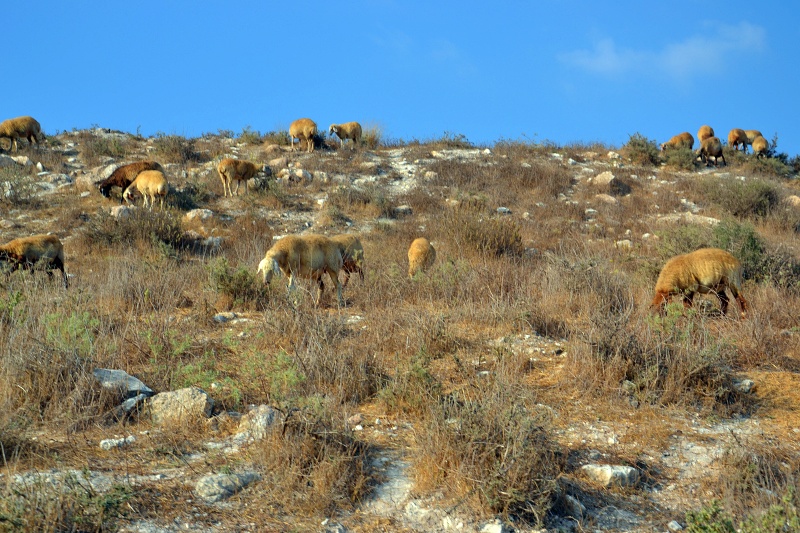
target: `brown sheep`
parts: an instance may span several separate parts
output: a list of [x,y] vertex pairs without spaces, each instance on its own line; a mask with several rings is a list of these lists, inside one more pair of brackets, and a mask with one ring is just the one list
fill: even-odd
[[243,180],[245,184],[245,193],[248,194],[248,181],[260,172],[266,172],[266,166],[262,164],[256,164],[248,161],[225,158],[218,165],[217,169],[223,185],[224,196],[233,196],[234,194],[231,190],[231,182],[235,180],[237,184],[235,191],[238,196],[239,187]]
[[694,294],[698,292],[702,294],[712,293],[717,296],[723,316],[727,311],[729,299],[725,292],[727,287],[739,304],[742,318],[746,315],[746,301],[741,294],[742,278],[742,268],[740,262],[732,255],[724,250],[716,248],[703,248],[690,253],[676,256],[667,261],[660,273],[655,288],[655,296],[651,304],[653,310],[663,309],[671,296],[682,295],[684,308],[691,308]]
[[747,135],[745,131],[739,128],[735,128],[730,131],[728,137],[728,145],[734,149],[734,150],[738,150],[740,146],[746,153],[747,144],[749,144]]
[[37,146],[41,140],[45,139],[44,133],[42,134],[39,122],[29,116],[24,116],[6,120],[0,123],[0,139],[7,137],[10,141],[9,151],[18,151],[18,139],[22,138],[26,138],[31,146],[35,140]]
[[[139,161],[132,163],[123,165],[114,170],[112,174],[107,178],[96,183],[101,194],[106,198],[110,198],[111,191],[113,187],[119,187],[123,192],[143,170],[157,170],[163,172],[163,168],[158,162],[152,161]],[[123,200],[122,195],[120,197],[120,204]]]
[[359,274],[362,281],[364,280],[363,264],[364,262],[364,251],[361,243],[358,237],[352,234],[343,234],[330,237],[331,240],[339,244],[341,247],[343,262],[342,269],[345,273],[345,278],[342,287],[345,289],[349,281],[350,274],[356,272]]
[[337,298],[340,306],[344,306],[344,301],[342,295],[342,287],[337,276],[343,265],[341,245],[322,235],[308,234],[306,235],[289,235],[278,240],[266,253],[264,259],[259,263],[258,272],[262,273],[264,283],[269,284],[273,275],[281,272],[289,278],[288,288],[291,293],[295,288],[295,278],[299,276],[317,281],[319,287],[317,299],[317,304],[320,300],[324,289],[322,277],[326,272],[337,289]]
[[694,139],[689,132],[684,132],[674,136],[668,141],[660,145],[661,151],[665,152],[667,148],[677,149],[680,148],[687,148],[692,149],[694,144]]
[[763,136],[759,136],[754,139],[752,143],[753,151],[757,158],[765,157],[770,149],[769,143]]
[[714,129],[707,125],[704,125],[699,128],[697,135],[698,142],[702,143],[702,141],[708,138],[715,136]]
[[362,135],[362,126],[357,122],[350,122],[342,124],[331,124],[329,128],[329,134],[336,134],[340,139],[341,145],[343,148],[345,140],[350,139],[352,140],[355,146],[359,145]]
[[289,135],[291,144],[291,150],[294,151],[294,139],[297,138],[301,147],[303,142],[306,141],[307,145],[307,152],[313,152],[314,146],[314,138],[317,133],[317,126],[315,122],[308,118],[301,118],[291,123],[289,131]]
[[408,252],[409,267],[408,274],[411,279],[418,272],[425,272],[432,266],[436,258],[436,251],[427,238],[419,237],[412,242]]
[[68,278],[65,272],[63,245],[56,235],[35,235],[28,237],[18,238],[0,246],[0,261],[8,263],[12,272],[20,268],[30,270],[32,275],[34,268],[38,263],[42,263],[50,278],[52,278],[52,270],[57,269],[62,272],[64,287],[68,289]]
[[727,167],[727,163],[724,157],[721,141],[716,137],[710,137],[703,140],[700,148],[698,151],[702,161],[708,166],[710,166],[709,161],[709,157],[714,157],[714,167],[718,166],[719,159],[720,157]]
[[132,183],[125,190],[123,194],[124,199],[132,204],[132,198],[133,190],[137,190],[142,194],[144,207],[148,207],[148,196],[150,199],[149,209],[152,210],[156,196],[160,197],[160,207],[163,211],[164,205],[164,201],[169,189],[168,183],[163,173],[157,170],[147,170],[138,174]]

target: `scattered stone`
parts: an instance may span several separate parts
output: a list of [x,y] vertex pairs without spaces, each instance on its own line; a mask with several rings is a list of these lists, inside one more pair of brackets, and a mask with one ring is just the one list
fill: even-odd
[[260,475],[254,472],[239,474],[213,474],[205,476],[198,481],[195,486],[195,494],[208,503],[214,503],[228,498],[241,490],[253,482],[261,479]]
[[93,370],[93,374],[100,383],[103,388],[115,390],[122,394],[124,398],[129,399],[141,394],[148,396],[152,396],[154,391],[137,378],[121,370],[111,369],[97,368]]
[[739,392],[744,394],[748,394],[752,392],[755,386],[754,380],[749,379],[733,379],[733,387]]
[[393,213],[397,216],[409,216],[413,214],[413,210],[411,206],[404,204],[405,205],[398,206],[393,209]]
[[594,198],[603,203],[614,205],[618,203],[618,200],[614,197],[608,194],[602,193],[600,194],[596,194]]
[[579,500],[574,497],[570,495],[566,495],[564,499],[564,505],[566,516],[571,517],[578,520],[582,520],[586,511],[585,507]]
[[214,212],[209,209],[194,209],[187,212],[184,216],[184,220],[188,222],[188,221],[199,220],[204,221],[214,216]]
[[797,207],[800,208],[800,197],[796,195],[791,195],[785,198],[785,203],[793,207]]
[[480,533],[509,533],[511,530],[507,528],[499,519],[495,519],[495,520],[484,525],[479,529]]
[[116,448],[121,448],[128,445],[133,443],[137,439],[132,435],[124,438],[109,439],[105,439],[100,442],[100,448],[104,450],[110,450]]
[[109,211],[112,217],[118,220],[124,220],[129,218],[133,215],[135,207],[131,206],[120,205],[111,207]]
[[582,470],[589,478],[605,487],[618,486],[623,487],[635,485],[638,481],[639,477],[638,471],[634,467],[619,465],[604,465],[590,464],[582,466]]
[[262,404],[251,409],[247,414],[243,416],[238,428],[237,435],[247,438],[247,439],[260,440],[264,439],[271,427],[275,424],[276,420],[280,413],[272,407]]
[[620,240],[615,242],[614,247],[620,249],[632,249],[633,245],[632,246],[632,241],[628,239],[623,239],[625,240]]
[[231,321],[237,318],[236,313],[232,312],[223,312],[216,314],[213,318],[213,320],[218,323],[226,323]]
[[684,530],[683,526],[679,523],[677,521],[673,520],[673,521],[669,522],[667,526],[669,530],[674,532]]
[[512,212],[509,208],[505,207],[498,207],[496,211],[497,211],[498,214],[507,215],[508,215],[512,214]]
[[196,387],[191,387],[169,392],[162,392],[152,397],[148,404],[152,422],[157,425],[176,424],[190,421],[200,418],[209,418],[214,402],[205,391]]

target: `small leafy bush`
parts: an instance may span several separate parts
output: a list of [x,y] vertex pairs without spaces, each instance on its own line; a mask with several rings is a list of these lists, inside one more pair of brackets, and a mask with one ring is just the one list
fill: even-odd
[[645,166],[654,166],[660,164],[660,151],[655,141],[647,138],[639,133],[635,133],[629,137],[629,141],[623,148],[625,155],[630,159],[633,164]]

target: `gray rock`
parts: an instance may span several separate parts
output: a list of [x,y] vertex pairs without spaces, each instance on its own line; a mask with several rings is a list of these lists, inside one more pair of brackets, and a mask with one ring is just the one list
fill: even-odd
[[105,439],[100,442],[100,448],[104,450],[110,450],[116,448],[121,448],[133,443],[137,439],[132,435],[125,438]]
[[18,164],[13,157],[4,154],[0,154],[0,168],[7,167],[14,167],[18,166]]
[[639,477],[638,471],[634,467],[619,465],[604,465],[591,464],[582,466],[582,471],[592,480],[601,484],[605,487],[616,486],[622,487],[635,485],[638,481]]
[[160,393],[152,397],[148,403],[151,419],[154,424],[161,425],[178,424],[210,416],[214,403],[205,391],[196,387],[192,387],[174,391]]
[[682,525],[678,522],[674,520],[670,522],[669,522],[667,526],[670,531],[680,531],[684,529]]
[[275,424],[276,420],[280,413],[271,407],[266,405],[260,405],[250,410],[242,419],[239,425],[237,435],[256,440],[261,440],[265,438],[271,427]]
[[513,212],[508,208],[506,207],[498,207],[496,211],[497,211],[498,214],[509,215]]
[[124,398],[131,399],[139,395],[152,396],[155,392],[140,380],[132,376],[121,370],[97,368],[93,370],[93,374],[104,388],[118,391],[122,394]]
[[233,312],[224,312],[216,314],[213,318],[213,320],[218,323],[226,323],[233,320],[238,316]]
[[109,211],[111,216],[118,220],[124,220],[129,218],[133,215],[134,211],[134,207],[121,205],[111,207]]
[[413,210],[411,206],[405,204],[400,206],[395,207],[393,211],[396,216],[405,216],[413,214]]
[[209,209],[194,209],[184,214],[184,220],[187,221],[198,220],[204,221],[214,216],[214,212]]
[[228,498],[241,490],[253,482],[261,479],[260,475],[254,472],[239,474],[214,474],[208,475],[200,479],[195,486],[195,491],[196,495],[209,503],[217,502]]
[[754,380],[749,379],[733,379],[733,387],[738,391],[744,394],[748,394],[752,392],[755,386]]

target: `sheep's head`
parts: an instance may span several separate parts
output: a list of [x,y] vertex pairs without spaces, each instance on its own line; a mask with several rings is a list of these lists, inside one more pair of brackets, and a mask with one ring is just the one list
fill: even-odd
[[97,184],[100,194],[106,198],[110,198],[110,193],[112,186],[109,184],[105,184],[102,182],[98,182]]
[[257,272],[262,273],[263,279],[264,284],[269,284],[274,273],[275,275],[279,274],[280,270],[277,262],[269,253],[259,264]]
[[333,124],[331,124],[329,128],[329,134],[332,134],[337,133],[338,135],[338,130],[337,125]]

